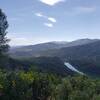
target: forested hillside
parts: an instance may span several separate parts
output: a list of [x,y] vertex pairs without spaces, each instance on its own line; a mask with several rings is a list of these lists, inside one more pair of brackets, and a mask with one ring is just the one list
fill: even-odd
[[23,59],[19,59],[21,60],[17,59],[14,59],[10,58],[9,60],[9,64],[8,69],[13,70],[11,69],[16,70],[21,70],[22,69],[27,71],[32,67],[30,66],[35,66],[35,69],[40,72],[47,73],[58,74],[56,75],[64,76],[76,74],[76,73],[67,68],[64,64],[62,60],[56,57],[40,57],[38,58]]
[[41,54],[41,56],[46,56],[51,57],[55,56],[58,57],[64,61],[69,62],[74,66],[80,70],[90,75],[92,75],[99,76],[100,78],[100,41],[96,41],[96,42],[91,43],[79,46],[74,46],[70,47],[62,48],[58,50],[59,49],[51,50],[50,50],[46,52],[46,51]]

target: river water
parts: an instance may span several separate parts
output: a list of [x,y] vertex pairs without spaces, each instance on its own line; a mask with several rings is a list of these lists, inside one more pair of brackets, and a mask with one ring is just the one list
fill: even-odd
[[78,70],[73,66],[69,63],[67,62],[65,62],[64,65],[71,70],[78,73],[82,75],[84,75],[84,73]]

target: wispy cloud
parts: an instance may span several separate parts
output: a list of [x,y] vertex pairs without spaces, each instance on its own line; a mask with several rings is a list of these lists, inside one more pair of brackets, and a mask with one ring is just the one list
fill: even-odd
[[56,4],[61,2],[65,2],[65,0],[40,0],[41,2],[50,6],[54,6]]
[[86,6],[79,6],[71,8],[71,10],[64,13],[71,16],[83,14],[89,14],[93,13],[98,9],[94,6],[90,6],[92,7]]
[[76,7],[76,9],[75,10],[80,13],[90,13],[95,11],[97,9],[94,7],[86,7],[82,6],[80,7]]
[[45,26],[50,27],[50,28],[54,26],[54,22],[55,23],[58,21],[53,17],[49,17],[39,12],[40,13],[35,13],[36,16],[43,18],[49,21],[49,23],[44,23]]
[[56,23],[57,22],[55,18],[51,17],[48,17],[48,20],[54,23]]
[[40,13],[35,13],[36,16],[40,17],[44,17],[44,15],[43,14],[39,12]]
[[15,45],[29,45],[33,43],[33,40],[28,38],[22,37],[10,37],[11,41],[10,40],[10,45],[14,46]]
[[[56,40],[55,37],[46,37],[42,36],[38,37],[40,36],[33,37],[27,36],[28,37],[23,36],[25,37],[21,36],[14,36],[10,35],[7,37],[11,39],[11,40],[9,44],[11,45],[9,46],[16,46],[29,45],[34,45],[35,44],[47,42],[54,41]],[[61,38],[57,38],[57,41],[61,41]],[[27,33],[22,33],[25,34]],[[17,32],[16,34],[18,34]],[[28,32],[28,34],[29,34],[29,33]],[[30,32],[30,34],[31,34],[31,33]]]
[[53,17],[49,17],[39,12],[34,14],[36,15],[36,16],[44,18],[53,23],[56,23],[58,21]]
[[44,25],[50,28],[54,27],[53,26],[53,24],[51,23],[44,23]]

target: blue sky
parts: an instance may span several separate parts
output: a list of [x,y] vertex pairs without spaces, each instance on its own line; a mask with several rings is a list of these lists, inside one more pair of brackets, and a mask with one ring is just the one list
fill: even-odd
[[0,7],[6,14],[8,18],[9,26],[8,32],[8,36],[11,40],[10,45],[26,45],[39,43],[51,41],[70,41],[83,38],[100,38],[100,0],[0,0]]

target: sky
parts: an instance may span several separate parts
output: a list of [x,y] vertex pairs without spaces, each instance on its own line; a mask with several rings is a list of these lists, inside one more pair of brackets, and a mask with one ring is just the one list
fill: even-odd
[[11,45],[13,46],[18,45],[27,45],[40,43],[52,41],[72,41],[77,39],[90,38],[94,39],[95,38],[100,38],[100,0],[0,0],[0,7],[7,16],[7,19],[9,24],[8,33],[7,37],[11,39],[10,44]]

